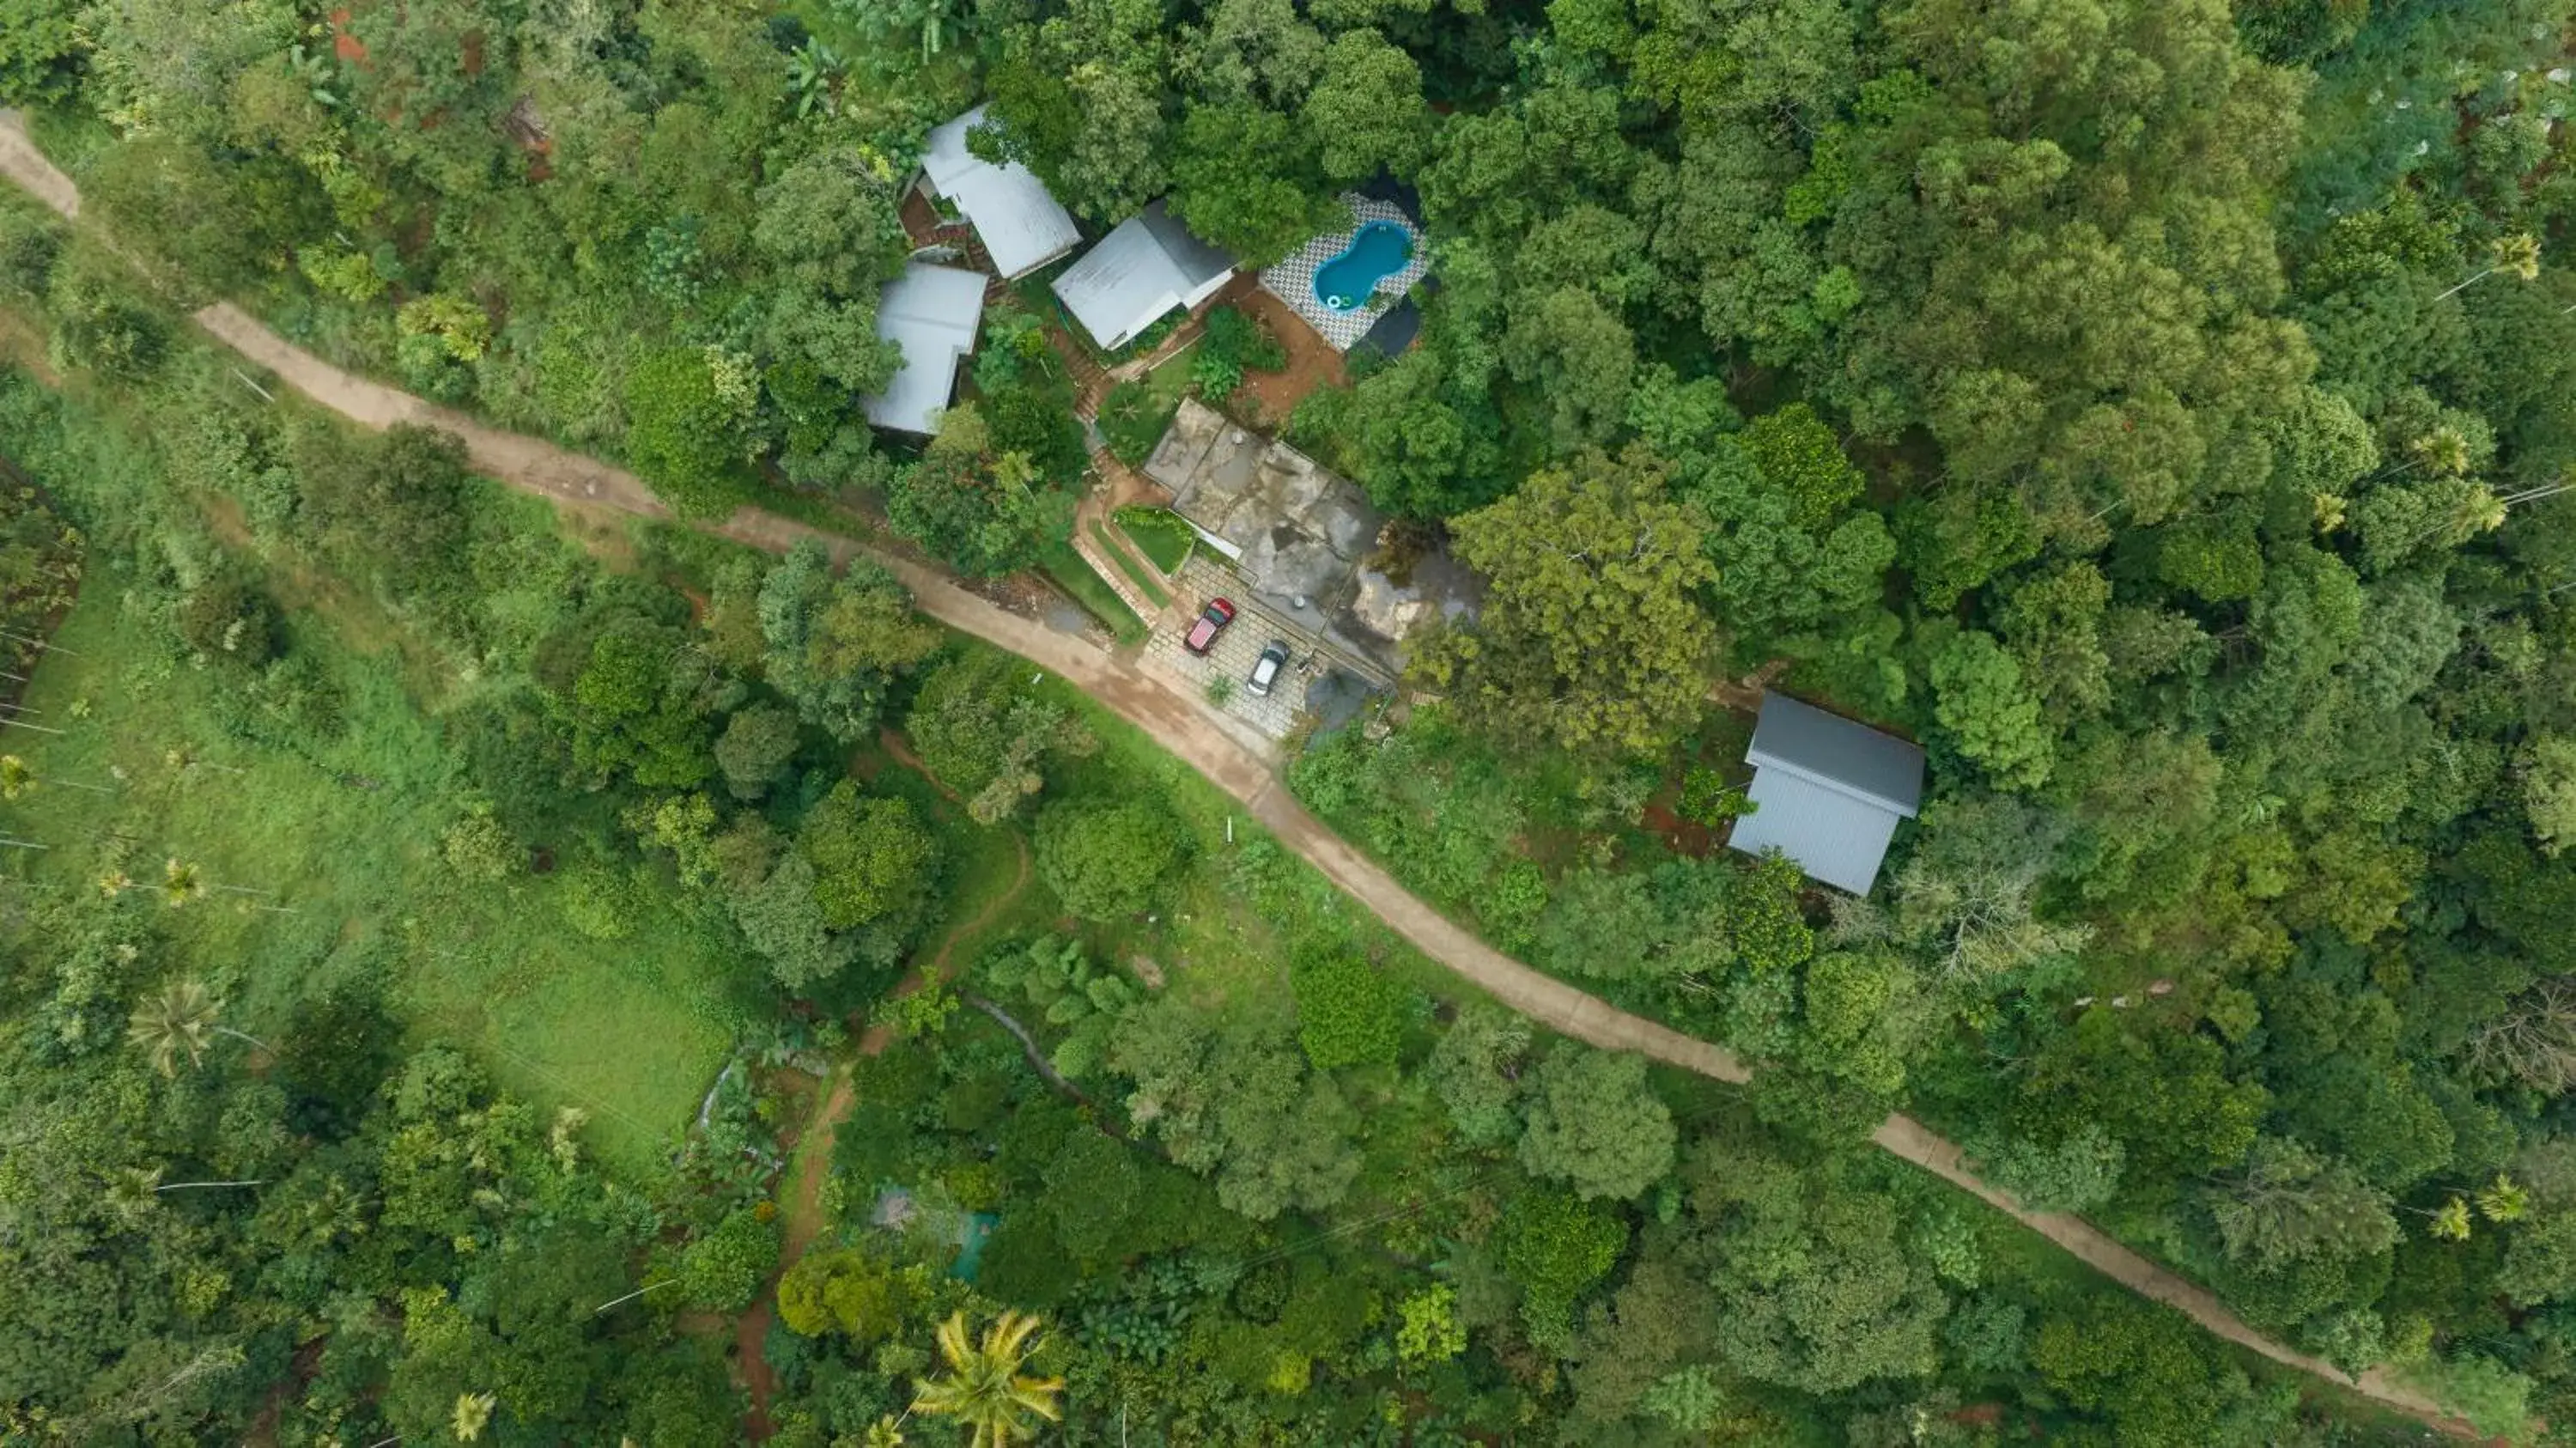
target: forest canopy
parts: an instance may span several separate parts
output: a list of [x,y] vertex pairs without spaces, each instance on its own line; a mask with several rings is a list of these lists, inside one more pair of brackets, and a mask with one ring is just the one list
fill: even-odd
[[[2567,1436],[2576,1417],[2576,934],[2576,84],[2571,0],[1165,0],[245,4],[0,0],[0,98],[83,189],[77,230],[0,206],[0,668],[29,728],[8,733],[0,1297],[0,1438],[152,1443],[247,1437],[734,1442],[748,1398],[695,1318],[775,1306],[763,1424],[797,1446],[972,1432],[970,1380],[1020,1385],[1006,1434],[1152,1443],[2004,1443],[2382,1442],[2165,1313],[2043,1266],[2006,1223],[1869,1147],[1893,1110],[1956,1138],[1981,1176],[2033,1208],[2080,1213],[2290,1347],[2354,1372],[2383,1364],[2497,1432]],[[589,559],[504,503],[442,431],[343,432],[226,375],[184,314],[229,299],[336,364],[632,467],[684,525],[752,504],[907,545],[991,590],[1072,572],[1093,412],[1129,454],[1187,386],[1221,405],[1280,343],[1234,312],[1106,356],[1070,331],[1041,277],[995,288],[959,400],[925,439],[872,431],[861,406],[902,360],[878,332],[877,293],[929,236],[974,257],[913,180],[929,128],[983,104],[982,151],[1026,165],[1095,237],[1153,200],[1253,269],[1349,222],[1347,192],[1398,198],[1429,249],[1418,341],[1306,370],[1282,430],[1481,587],[1411,651],[1402,719],[1296,736],[1289,787],[1420,896],[1548,974],[1737,1054],[1756,1079],[1731,1091],[1558,1039],[1456,989],[1179,768],[1009,659],[956,645],[883,568],[730,553],[676,528]],[[1865,897],[1720,847],[1745,812],[1746,698],[1776,688],[1922,745],[1926,792]],[[128,833],[169,817],[276,852],[287,794],[172,815],[227,768],[344,794],[398,840],[341,941],[270,886]],[[494,1023],[541,965],[626,1010],[681,1003],[658,1042],[696,1101],[587,1125]],[[837,1082],[858,1088],[816,1188],[824,1223],[788,1252],[780,1136]],[[1201,348],[1177,372],[1089,381],[1165,345]],[[119,706],[169,721],[169,738],[116,737]]]

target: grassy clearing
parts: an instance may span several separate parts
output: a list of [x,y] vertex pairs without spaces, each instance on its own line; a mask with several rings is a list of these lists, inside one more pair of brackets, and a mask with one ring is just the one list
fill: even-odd
[[1068,542],[1053,542],[1041,552],[1039,568],[1054,583],[1109,628],[1121,644],[1139,644],[1147,635],[1146,625]]
[[[448,1041],[470,1049],[505,1085],[534,1101],[589,1111],[593,1145],[622,1168],[649,1173],[687,1122],[737,1030],[766,1011],[756,980],[718,935],[674,904],[675,891],[648,890],[623,939],[601,941],[574,932],[559,909],[567,876],[621,831],[605,803],[576,809],[547,846],[566,871],[468,888],[444,863],[443,836],[464,810],[466,785],[442,718],[499,685],[491,670],[418,633],[366,590],[283,550],[263,558],[230,497],[177,488],[138,420],[154,414],[76,380],[60,394],[0,376],[0,448],[50,487],[95,543],[83,592],[29,689],[30,718],[66,733],[10,730],[4,746],[54,782],[1,809],[0,834],[48,843],[48,851],[6,851],[0,871],[36,893],[91,891],[113,870],[137,880],[123,907],[156,912],[172,946],[166,969],[205,976],[228,999],[228,1017],[254,1034],[281,1026],[291,1003],[344,976],[380,984],[415,1044]],[[256,572],[285,613],[289,653],[338,697],[336,727],[250,726],[236,674],[192,663],[161,612],[169,581],[125,575],[112,560],[133,555],[198,576],[228,554]],[[489,486],[472,507],[508,564],[477,610],[501,636],[522,636],[559,610],[566,553],[551,508]],[[150,900],[170,858],[185,859],[213,882],[272,894],[219,893],[175,912]]]
[[1171,594],[1150,571],[1114,538],[1108,526],[1095,519],[1088,525],[1094,539],[1119,568],[1158,608],[1169,606]]
[[[190,861],[217,883],[274,893],[256,896],[221,893],[163,917],[180,967],[220,983],[246,1029],[275,1024],[292,1001],[343,975],[381,980],[417,1042],[454,1041],[472,1048],[502,1081],[533,1099],[587,1109],[598,1148],[625,1168],[648,1171],[690,1116],[749,1006],[716,939],[662,898],[649,898],[628,939],[592,942],[568,928],[557,906],[560,875],[465,890],[442,865],[438,841],[457,813],[453,764],[435,722],[413,706],[390,659],[349,650],[322,614],[298,619],[294,647],[315,657],[345,692],[347,729],[338,739],[291,751],[225,738],[214,729],[211,697],[227,680],[171,660],[145,625],[122,616],[119,577],[99,572],[56,639],[60,650],[35,674],[28,701],[41,718],[66,720],[64,736],[23,735],[10,742],[41,778],[115,786],[114,795],[42,787],[10,808],[10,833],[52,843],[45,853],[13,852],[7,866],[38,890],[87,890],[113,868],[149,887],[170,857]],[[130,892],[128,908],[160,910],[143,888]]]

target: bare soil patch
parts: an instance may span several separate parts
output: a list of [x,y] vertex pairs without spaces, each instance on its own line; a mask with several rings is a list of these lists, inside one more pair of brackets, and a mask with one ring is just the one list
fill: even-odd
[[1266,327],[1287,351],[1287,366],[1276,372],[1247,371],[1228,408],[1259,428],[1274,429],[1284,424],[1298,402],[1321,387],[1348,385],[1346,360],[1286,304],[1258,284],[1258,278],[1248,278],[1229,289],[1228,300]]

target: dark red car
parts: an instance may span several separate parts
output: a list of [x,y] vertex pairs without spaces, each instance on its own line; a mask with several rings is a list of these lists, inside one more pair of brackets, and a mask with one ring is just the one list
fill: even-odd
[[1184,646],[1193,653],[1207,654],[1224,628],[1232,622],[1236,614],[1235,606],[1226,598],[1218,597],[1210,600],[1185,637]]

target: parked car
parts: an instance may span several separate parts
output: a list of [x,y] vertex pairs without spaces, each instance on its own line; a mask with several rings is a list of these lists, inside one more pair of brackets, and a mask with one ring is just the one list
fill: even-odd
[[1204,655],[1210,652],[1223,629],[1232,622],[1236,614],[1235,606],[1227,598],[1217,597],[1210,600],[1185,637],[1184,646],[1191,652]]
[[1247,688],[1256,698],[1269,696],[1278,677],[1289,661],[1290,651],[1287,642],[1275,639],[1266,646],[1253,665],[1247,680]]

